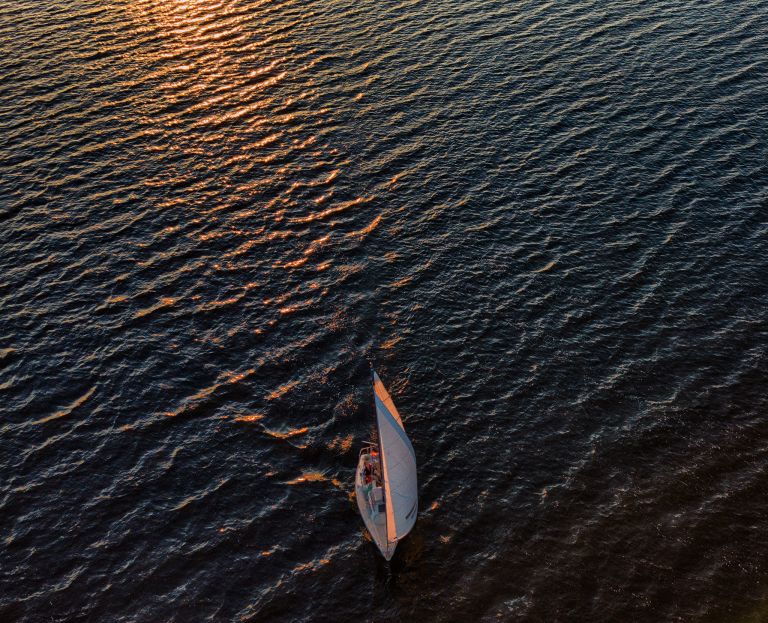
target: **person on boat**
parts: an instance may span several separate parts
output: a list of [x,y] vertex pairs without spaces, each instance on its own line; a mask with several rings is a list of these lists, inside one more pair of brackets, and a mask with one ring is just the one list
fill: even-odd
[[370,463],[366,463],[364,467],[364,480],[365,484],[370,484],[372,479],[372,468]]

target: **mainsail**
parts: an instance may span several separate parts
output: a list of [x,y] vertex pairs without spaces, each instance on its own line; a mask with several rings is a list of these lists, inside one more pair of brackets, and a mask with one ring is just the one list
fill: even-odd
[[387,542],[394,542],[404,537],[412,528],[415,523],[418,509],[416,460],[412,445],[404,430],[403,424],[390,396],[377,374],[373,371],[374,398],[379,436],[379,447],[383,476],[387,531]]

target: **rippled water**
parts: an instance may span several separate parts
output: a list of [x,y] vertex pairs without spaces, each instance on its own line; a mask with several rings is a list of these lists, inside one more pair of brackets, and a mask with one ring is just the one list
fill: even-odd
[[[768,1],[598,1],[140,0],[13,1],[0,5],[0,401],[0,621],[9,621],[764,621],[768,615],[768,390]],[[365,535],[351,495],[357,448],[371,434],[366,360],[371,358],[396,399],[419,458],[421,513],[388,572]]]

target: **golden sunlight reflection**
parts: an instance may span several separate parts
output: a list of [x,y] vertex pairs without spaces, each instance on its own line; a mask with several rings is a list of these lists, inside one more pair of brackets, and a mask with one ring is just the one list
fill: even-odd
[[[163,222],[147,250],[161,244],[169,249],[165,256],[155,252],[145,266],[151,268],[177,254],[177,239],[185,237],[201,248],[217,251],[198,260],[193,270],[214,270],[227,280],[227,287],[217,292],[164,291],[134,312],[137,319],[173,314],[191,301],[195,314],[229,313],[258,300],[269,306],[270,318],[254,318],[253,325],[222,329],[222,335],[207,338],[218,347],[239,331],[258,335],[281,321],[289,322],[309,313],[359,269],[353,264],[337,264],[330,256],[340,245],[359,244],[380,227],[384,215],[373,207],[377,190],[348,188],[344,173],[352,160],[328,138],[337,121],[319,91],[315,68],[325,58],[306,36],[310,22],[302,10],[285,12],[266,1],[251,4],[246,12],[240,3],[229,0],[136,0],[118,9],[128,13],[138,40],[152,44],[132,47],[128,64],[145,68],[130,85],[142,138],[160,164],[142,183],[158,198],[157,207],[180,222]],[[267,279],[253,277],[253,262],[262,257],[265,266],[283,273],[284,289],[267,297],[259,293]],[[165,415],[175,416],[196,408],[214,385]],[[275,400],[291,389],[289,384],[272,391],[266,399]],[[350,92],[350,101],[364,98],[363,89]]]
[[212,398],[221,389],[231,385],[236,385],[252,376],[255,372],[255,368],[250,368],[243,372],[228,371],[221,373],[213,384],[198,391],[183,402],[183,404],[173,411],[164,412],[165,417],[177,417],[193,411]]
[[289,481],[286,481],[285,484],[290,485],[297,485],[316,482],[328,482],[337,488],[341,488],[342,484],[337,478],[329,478],[324,472],[309,470],[311,471],[306,471],[299,476]]
[[298,573],[308,571],[315,571],[331,562],[330,559],[319,559],[296,565],[293,570],[294,573]]
[[333,451],[337,451],[343,453],[349,452],[352,448],[354,437],[352,434],[350,434],[343,437],[339,436],[335,437],[328,445],[328,449]]
[[265,429],[265,433],[270,436],[277,439],[283,439],[283,440],[306,434],[310,429],[307,427],[300,427],[302,428],[291,429],[287,431],[283,432],[279,431],[273,431]]
[[322,472],[316,471],[308,471],[299,476],[298,477],[288,481],[284,484],[293,485],[314,482],[323,482],[329,480]]
[[[162,101],[148,101],[137,108],[149,135],[161,138],[162,148],[171,153],[194,155],[203,159],[210,156],[212,143],[219,149],[226,146],[228,166],[251,167],[260,153],[270,155],[308,148],[316,139],[311,136],[296,140],[294,122],[297,118],[296,107],[302,101],[310,102],[316,95],[307,70],[315,61],[312,50],[298,51],[290,39],[290,25],[296,20],[271,10],[269,3],[257,4],[263,11],[245,11],[236,3],[219,0],[139,0],[128,4],[126,8],[140,37],[153,40],[159,39],[162,45],[139,46],[135,51],[140,57],[133,60],[150,69],[141,82],[158,84],[165,97]],[[283,83],[288,80],[301,88],[288,88]],[[175,166],[159,175],[173,175]]]
[[233,421],[238,422],[252,423],[253,422],[259,421],[265,417],[261,414],[251,414],[238,416],[233,417]]

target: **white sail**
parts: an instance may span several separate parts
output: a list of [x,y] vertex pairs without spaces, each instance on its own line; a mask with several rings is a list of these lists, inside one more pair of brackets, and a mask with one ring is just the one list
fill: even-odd
[[386,513],[386,527],[387,541],[391,543],[403,538],[412,528],[416,521],[418,501],[416,462],[414,450],[410,441],[406,434],[400,417],[387,391],[375,371],[373,377],[376,413],[379,435],[379,447],[383,476]]

